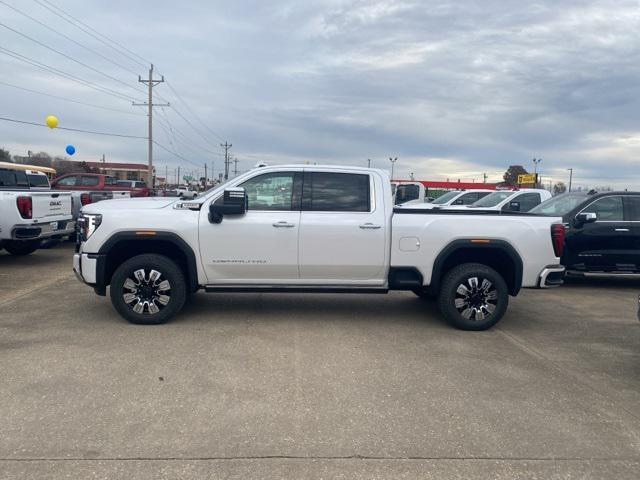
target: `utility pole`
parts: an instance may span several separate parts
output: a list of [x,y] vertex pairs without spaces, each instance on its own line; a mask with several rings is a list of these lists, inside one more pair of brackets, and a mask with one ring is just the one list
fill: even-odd
[[566,170],[570,171],[570,173],[569,186],[568,191],[571,192],[572,184],[572,182],[573,168],[569,168]]
[[165,189],[168,182],[168,165],[165,165],[165,183],[164,181]]
[[394,157],[389,157],[389,159],[391,163],[391,180],[393,180],[394,170],[394,166],[396,162],[398,159],[397,157],[393,158]]
[[148,101],[141,103],[131,103],[135,106],[148,106],[148,180],[147,184],[150,188],[154,188],[153,175],[153,138],[152,134],[153,124],[153,106],[170,106],[170,103],[162,104],[153,104],[153,87],[160,83],[164,83],[164,76],[159,79],[153,79],[153,72],[154,68],[152,63],[150,66],[148,79],[142,79],[140,75],[138,81],[141,83],[147,84],[148,88]]
[[179,186],[181,184],[180,179],[180,166],[178,166],[177,173],[177,185]]
[[211,164],[211,171],[212,185],[213,185],[215,180],[214,173],[214,162],[212,159]]
[[483,183],[486,183],[487,179],[487,177],[488,177],[486,173],[483,173]]
[[366,160],[368,161],[368,168],[371,168],[371,159]]
[[225,165],[224,180],[228,180],[229,169],[229,165],[230,161],[229,158],[228,151],[232,146],[233,145],[225,141],[225,143],[219,145],[225,149]]
[[234,177],[237,176],[238,172],[237,167],[238,161],[237,157],[234,157]]
[[207,184],[207,164],[205,161],[204,166],[204,188],[206,188]]
[[102,162],[104,165],[105,161],[105,154],[102,154]]

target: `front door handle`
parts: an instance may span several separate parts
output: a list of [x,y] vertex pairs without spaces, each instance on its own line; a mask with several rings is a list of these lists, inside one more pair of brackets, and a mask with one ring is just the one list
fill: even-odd
[[286,222],[287,221],[278,221],[280,222],[273,223],[273,227],[280,228],[291,228],[295,226],[294,224]]
[[381,225],[376,225],[372,223],[367,223],[359,225],[360,230],[361,229],[380,229],[381,227]]
[[628,232],[631,231],[627,228],[615,228],[615,231],[618,232]]

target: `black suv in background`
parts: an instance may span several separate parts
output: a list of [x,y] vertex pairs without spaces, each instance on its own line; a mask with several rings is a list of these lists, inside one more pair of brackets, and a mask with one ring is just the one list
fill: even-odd
[[640,192],[611,192],[599,193],[591,192],[572,192],[559,195],[548,200],[530,210],[530,214],[554,216],[562,216],[566,227],[565,246],[561,262],[568,270],[583,272],[640,273]]

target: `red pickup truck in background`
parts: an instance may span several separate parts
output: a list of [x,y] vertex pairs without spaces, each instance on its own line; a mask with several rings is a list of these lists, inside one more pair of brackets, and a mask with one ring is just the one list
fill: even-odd
[[144,182],[136,181],[127,183],[120,181],[115,177],[103,174],[83,173],[70,173],[55,178],[51,183],[51,189],[68,190],[94,190],[117,191],[129,191],[132,197],[150,197],[150,191]]

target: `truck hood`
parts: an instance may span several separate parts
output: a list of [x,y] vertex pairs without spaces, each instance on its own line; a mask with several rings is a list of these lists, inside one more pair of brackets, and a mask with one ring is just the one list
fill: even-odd
[[168,198],[160,197],[139,197],[137,198],[128,198],[108,200],[104,200],[94,204],[89,204],[83,207],[82,211],[86,213],[101,213],[114,211],[133,210],[139,210],[158,209],[167,207],[180,200],[175,197]]

